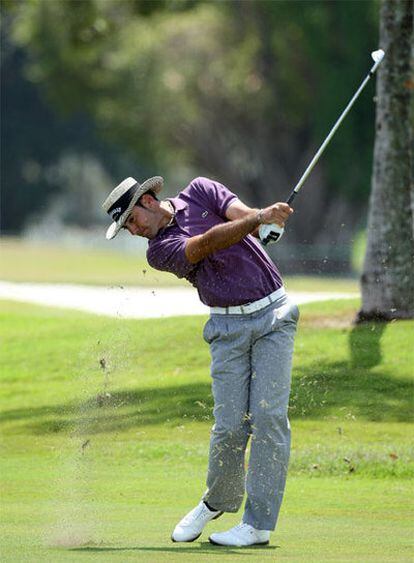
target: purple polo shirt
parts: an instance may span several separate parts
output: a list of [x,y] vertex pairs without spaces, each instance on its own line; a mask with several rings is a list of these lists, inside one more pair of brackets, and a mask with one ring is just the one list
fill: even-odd
[[255,237],[248,235],[238,243],[226,249],[217,251],[195,264],[189,262],[185,254],[186,243],[189,238],[203,233],[212,227],[227,221],[225,211],[238,197],[221,184],[206,178],[198,177],[174,198],[169,199],[176,211],[175,222],[169,227],[161,229],[155,238],[149,241],[147,256],[148,263],[155,269],[171,272],[180,278],[184,277],[197,288],[201,300],[205,305],[222,307],[245,304],[263,298],[283,286],[280,273]]

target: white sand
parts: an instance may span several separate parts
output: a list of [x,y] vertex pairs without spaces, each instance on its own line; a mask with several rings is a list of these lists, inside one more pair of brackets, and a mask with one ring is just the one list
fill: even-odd
[[[108,287],[55,284],[15,283],[0,281],[0,299],[5,299],[56,307],[68,308],[106,316],[125,318],[154,318],[187,315],[203,315],[208,314],[208,308],[199,301],[197,291],[192,288],[122,288],[118,286]],[[358,293],[308,292],[292,292],[288,294],[299,304],[317,301],[336,299],[344,299],[357,297]]]

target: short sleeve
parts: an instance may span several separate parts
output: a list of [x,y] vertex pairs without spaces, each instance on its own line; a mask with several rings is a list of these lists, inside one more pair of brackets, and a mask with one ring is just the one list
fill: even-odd
[[234,193],[230,191],[227,187],[220,183],[204,177],[198,177],[191,182],[191,187],[199,201],[202,201],[204,206],[209,209],[217,215],[224,219],[226,218],[225,212],[231,203],[238,198]]
[[174,235],[156,240],[150,241],[147,253],[147,260],[150,266],[158,270],[170,272],[180,278],[187,277],[197,268],[197,264],[193,264],[188,261],[185,252],[186,242],[188,237],[179,235]]

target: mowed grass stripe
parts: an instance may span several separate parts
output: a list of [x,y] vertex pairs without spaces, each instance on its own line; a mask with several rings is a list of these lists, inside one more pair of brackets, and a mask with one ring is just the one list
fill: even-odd
[[[41,436],[78,434],[85,437],[141,432],[142,455],[151,459],[177,454],[204,457],[208,430],[213,421],[209,369],[209,351],[202,339],[203,318],[191,317],[176,319],[116,320],[47,308],[3,302],[2,327],[3,334],[2,409],[0,420],[4,436],[34,435]],[[412,421],[412,367],[414,360],[409,343],[413,333],[414,323],[407,321],[377,326],[369,324],[360,327],[324,326],[323,318],[340,319],[351,318],[359,304],[347,301],[303,306],[296,344],[290,410],[291,423],[301,428],[294,437],[291,471],[315,475],[356,473],[377,476],[408,476],[413,472],[412,449],[407,430]],[[198,437],[196,443],[182,431],[190,426]]]

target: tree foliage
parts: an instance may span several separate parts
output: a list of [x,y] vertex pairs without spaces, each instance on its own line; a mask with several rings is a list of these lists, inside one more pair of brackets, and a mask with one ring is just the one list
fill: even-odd
[[[24,71],[28,64],[29,50],[18,46],[11,35],[19,5],[16,1],[1,3],[1,77],[1,229],[3,233],[17,234],[22,230],[29,219],[45,212],[55,198],[65,198],[71,202],[74,198],[74,194],[64,195],[69,185],[62,176],[62,170],[57,173],[60,163],[67,162],[70,158],[79,160],[79,166],[85,168],[85,163],[104,162],[106,171],[109,176],[115,177],[128,169],[127,162],[123,163],[115,146],[109,147],[97,137],[92,120],[85,112],[76,112],[66,118],[56,113],[45,100],[44,92],[36,84],[25,78]],[[77,225],[77,219],[82,217],[84,211],[80,208],[69,216]],[[85,189],[90,189],[94,181],[98,183],[101,179],[94,176],[87,183]],[[78,200],[79,207],[83,199]],[[92,164],[89,169],[94,170]]]
[[[14,18],[13,38],[29,54],[28,77],[45,91],[53,104],[68,115],[80,110],[91,115],[104,135],[134,153],[150,167],[167,171],[179,164],[221,179],[240,193],[251,203],[259,205],[286,195],[329,130],[369,66],[369,53],[377,44],[377,2],[319,1],[184,1],[160,0],[156,2],[141,0],[34,0],[20,3]],[[348,213],[353,202],[367,199],[373,136],[373,115],[372,100],[368,94],[358,102],[320,168],[310,180],[309,195],[302,198],[311,217],[339,207],[340,200]],[[309,220],[296,231],[301,238],[315,239],[319,230]],[[359,213],[350,222],[360,219]]]

